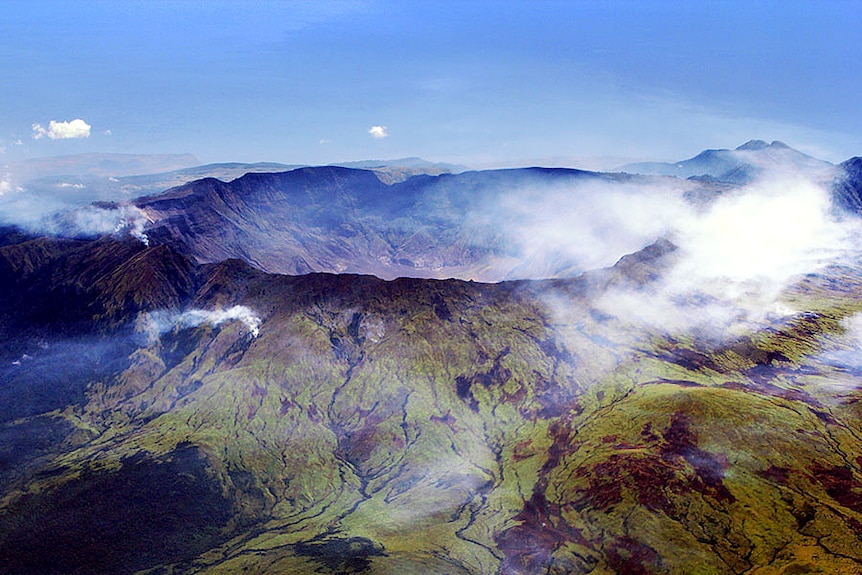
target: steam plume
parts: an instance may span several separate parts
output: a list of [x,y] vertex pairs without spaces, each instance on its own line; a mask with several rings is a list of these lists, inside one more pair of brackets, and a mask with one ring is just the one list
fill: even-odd
[[[678,247],[664,273],[641,290],[625,285],[609,288],[594,304],[604,313],[671,332],[707,328],[718,334],[729,329],[795,313],[781,302],[781,294],[803,274],[815,273],[831,264],[841,263],[857,252],[862,224],[856,217],[836,215],[828,188],[816,181],[795,175],[774,173],[753,184],[723,193],[706,205],[692,205],[678,189],[678,181],[670,181],[666,189],[640,190],[636,196],[623,189],[595,189],[578,192],[578,202],[555,211],[540,203],[540,209],[519,205],[526,215],[516,227],[517,237],[536,254],[547,254],[550,246],[558,245],[575,268],[585,269],[605,265],[664,236]],[[564,197],[554,192],[554,203]]]
[[148,246],[149,238],[144,232],[144,228],[149,221],[144,212],[135,206],[122,204],[104,207],[97,205],[92,205],[67,212],[63,212],[43,221],[41,231],[46,231],[54,235],[71,236],[93,236],[107,234],[120,234],[125,232]]
[[180,329],[193,328],[205,324],[217,326],[225,322],[236,320],[242,322],[253,337],[258,337],[262,321],[249,307],[237,305],[225,310],[214,310],[192,309],[180,313],[164,311],[157,311],[149,314],[144,318],[142,328],[149,336],[151,341],[157,340],[158,336],[174,329]]
[[[62,183],[56,186],[65,193],[50,193],[43,189],[33,190],[18,185],[8,174],[0,183],[0,223],[18,226],[31,233],[72,237],[127,233],[148,246],[149,240],[144,230],[149,221],[145,213],[134,205],[122,203],[92,203],[94,198],[89,193],[78,193],[85,187],[80,184]],[[64,192],[70,189],[73,193]]]

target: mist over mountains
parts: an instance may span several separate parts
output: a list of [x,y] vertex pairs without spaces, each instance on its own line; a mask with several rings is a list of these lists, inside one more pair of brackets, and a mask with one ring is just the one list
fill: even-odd
[[732,150],[722,149],[705,150],[693,158],[673,163],[640,163],[623,165],[619,170],[630,173],[673,176],[682,178],[699,177],[711,178],[725,182],[744,184],[749,183],[770,172],[780,171],[803,174],[814,177],[819,173],[824,177],[828,177],[832,164],[815,158],[794,149],[780,141],[766,142],[762,140],[751,140]]
[[[0,222],[16,224],[32,229],[45,231],[46,220],[61,212],[85,207],[95,202],[128,202],[137,197],[158,194],[169,188],[206,178],[214,178],[230,181],[249,173],[271,173],[287,171],[305,166],[268,162],[246,163],[235,162],[200,165],[197,159],[189,154],[138,155],[134,154],[99,154],[95,153],[33,159],[6,164],[0,172]],[[335,165],[372,170],[387,182],[399,181],[414,175],[427,173],[432,174],[464,170],[463,166],[427,162],[418,158],[404,158],[393,160],[372,160],[361,162],[349,162]]]
[[[553,167],[472,171],[413,160],[348,167],[226,164],[183,168],[156,174],[116,175],[93,204],[82,195],[46,205],[47,183],[6,188],[0,198],[5,226],[0,234],[0,573],[170,573],[479,574],[862,573],[862,302],[861,173],[859,157],[833,166],[779,143],[753,140],[733,150],[710,150],[674,164],[639,164],[611,174]],[[128,197],[134,184],[148,195]]]
[[[751,188],[757,194],[777,180],[780,187],[795,181],[824,189],[824,201],[852,208],[858,196],[858,174],[847,168],[853,161],[837,166],[807,156],[782,143],[753,140],[733,150],[710,150],[674,164],[635,164],[613,174],[567,169],[534,168],[451,173],[440,170],[460,169],[410,158],[386,162],[354,162],[364,168],[336,166],[300,168],[273,164],[223,164],[195,167],[155,175],[111,176],[108,186],[69,182],[61,175],[47,187],[44,179],[35,178],[32,189],[17,188],[0,195],[4,221],[35,231],[70,236],[104,233],[127,228],[141,236],[161,238],[203,264],[236,256],[267,272],[304,274],[310,271],[371,273],[387,279],[402,276],[489,280],[560,277],[607,265],[698,218],[717,197],[745,197]],[[86,173],[94,159],[85,156],[78,171]],[[127,158],[126,164],[148,162]]]

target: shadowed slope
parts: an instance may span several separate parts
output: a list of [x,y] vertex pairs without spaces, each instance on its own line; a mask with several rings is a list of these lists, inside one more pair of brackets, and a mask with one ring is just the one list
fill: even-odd
[[318,167],[277,174],[250,174],[228,183],[212,179],[198,181],[136,202],[152,222],[146,232],[153,242],[172,244],[198,262],[214,262],[237,257],[260,269],[280,273],[336,272],[369,273],[388,279],[400,276],[421,277],[456,277],[496,281],[510,277],[554,276],[578,271],[576,262],[561,256],[547,258],[524,252],[522,239],[510,236],[500,221],[513,218],[506,203],[525,201],[543,187],[567,197],[567,205],[576,199],[584,187],[620,185],[641,181],[635,176],[588,173],[579,170],[535,168],[417,176],[386,185],[375,172],[335,167]]

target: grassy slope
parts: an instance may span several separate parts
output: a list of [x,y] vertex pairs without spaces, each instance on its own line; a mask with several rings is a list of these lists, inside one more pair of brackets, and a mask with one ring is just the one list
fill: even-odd
[[[40,451],[30,473],[7,489],[0,505],[0,557],[11,558],[27,530],[19,524],[23,511],[34,505],[68,512],[70,497],[130,477],[116,504],[133,495],[140,478],[161,477],[145,463],[185,462],[187,481],[164,491],[149,491],[153,507],[185,506],[190,498],[208,497],[228,518],[174,526],[190,544],[147,555],[138,564],[108,563],[106,569],[120,572],[172,564],[167,572],[367,573],[862,573],[862,430],[855,373],[822,360],[825,352],[842,347],[842,319],[862,309],[852,276],[842,271],[839,285],[810,277],[789,297],[797,308],[815,312],[796,321],[716,345],[661,333],[592,311],[582,283],[555,282],[548,291],[530,283],[492,285],[414,280],[384,282],[370,277],[315,275],[298,278],[263,276],[230,262],[201,271],[189,296],[198,306],[245,304],[265,319],[257,339],[239,322],[175,331],[135,350],[122,373],[91,382],[85,403],[49,414],[73,428],[53,454]],[[176,303],[178,290],[156,289],[171,276],[136,253],[124,265],[150,272],[153,301]],[[134,517],[113,517],[119,526],[116,548],[134,550]],[[152,510],[140,529],[163,520]],[[71,517],[75,529],[95,520]],[[61,557],[56,561],[68,571],[77,564]],[[188,459],[192,446],[205,459]]]

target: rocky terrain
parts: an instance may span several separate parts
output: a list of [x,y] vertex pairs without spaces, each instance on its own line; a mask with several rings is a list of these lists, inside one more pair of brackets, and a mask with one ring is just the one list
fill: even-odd
[[[484,266],[501,276],[519,269],[501,226],[467,227],[468,216],[516,178],[521,191],[541,181],[577,188],[583,181],[640,186],[656,180],[564,170],[526,170],[415,177],[389,184],[370,171],[330,167],[245,177],[226,183],[208,178],[135,203],[149,219],[140,239],[120,233],[89,237],[44,237],[5,227],[0,241],[0,573],[183,573],[676,574],[741,574],[862,573],[862,319],[862,268],[853,254],[792,277],[770,303],[769,313],[755,314],[743,297],[720,302],[711,287],[669,293],[667,280],[690,253],[684,235],[655,238],[605,268],[566,274],[577,261],[562,259],[556,277],[487,282],[393,276],[404,270],[428,277],[434,256],[443,270]],[[673,191],[702,211],[739,184],[672,179]],[[858,176],[851,160],[834,173],[830,189],[843,218],[852,218]],[[319,273],[325,265],[387,276]]]
[[213,179],[200,180],[135,202],[147,221],[147,235],[157,242],[169,243],[202,264],[236,257],[268,272],[293,274],[314,272],[370,273],[389,280],[400,276],[442,278],[454,277],[484,281],[564,276],[583,271],[577,260],[565,253],[565,246],[555,249],[550,238],[539,246],[531,245],[534,229],[551,229],[560,222],[535,221],[532,216],[557,195],[564,195],[564,205],[547,206],[558,219],[589,217],[592,198],[605,194],[633,194],[641,188],[666,185],[679,200],[687,194],[708,199],[730,188],[726,185],[564,169],[533,168],[416,176],[393,182],[372,171],[337,167],[314,167],[273,174],[249,174],[228,183]]

